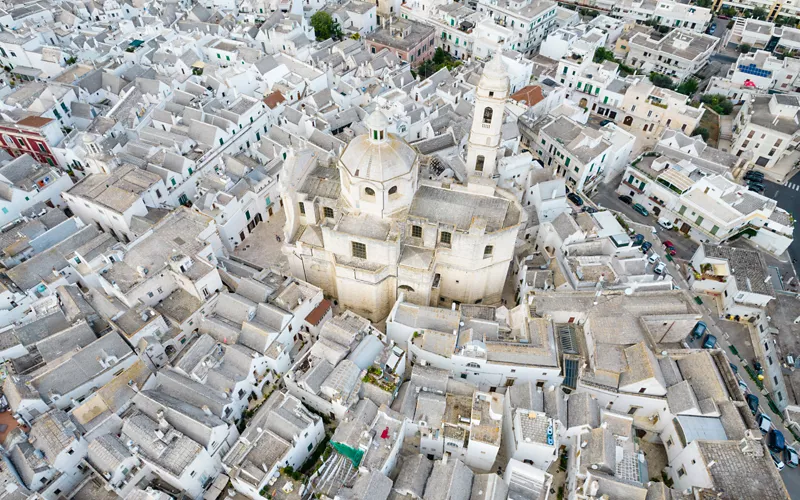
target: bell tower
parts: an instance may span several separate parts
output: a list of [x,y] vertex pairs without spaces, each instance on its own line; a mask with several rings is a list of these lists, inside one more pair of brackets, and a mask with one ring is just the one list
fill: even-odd
[[468,143],[466,164],[468,176],[477,176],[490,177],[495,173],[497,158],[497,153],[501,139],[504,107],[509,94],[509,80],[506,67],[502,61],[500,48],[486,65],[476,90],[475,107]]

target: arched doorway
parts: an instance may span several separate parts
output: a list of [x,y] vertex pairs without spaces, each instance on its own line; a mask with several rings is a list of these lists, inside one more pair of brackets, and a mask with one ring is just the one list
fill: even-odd
[[588,102],[586,98],[581,98],[579,105],[580,107],[585,108],[588,106]]
[[633,118],[631,116],[627,116],[623,121],[623,124],[626,126],[631,126],[633,122]]

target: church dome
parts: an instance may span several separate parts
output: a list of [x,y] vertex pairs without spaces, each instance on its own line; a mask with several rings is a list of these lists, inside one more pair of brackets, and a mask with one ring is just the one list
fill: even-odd
[[391,179],[408,174],[415,167],[417,152],[402,139],[386,131],[389,121],[381,111],[377,110],[366,119],[365,124],[370,131],[366,134],[358,136],[349,143],[340,158],[340,163],[353,178],[378,182],[384,182]]

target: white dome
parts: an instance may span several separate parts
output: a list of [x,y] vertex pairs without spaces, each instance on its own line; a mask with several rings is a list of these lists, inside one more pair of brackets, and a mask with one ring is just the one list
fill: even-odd
[[365,125],[371,130],[385,130],[389,127],[389,122],[383,112],[377,109],[371,113],[365,121]]
[[361,135],[353,139],[347,146],[340,158],[340,163],[349,173],[351,177],[379,182],[383,182],[400,176],[410,174],[416,162],[416,151],[403,140],[393,134],[387,134],[385,139],[380,141],[372,141],[369,135]]

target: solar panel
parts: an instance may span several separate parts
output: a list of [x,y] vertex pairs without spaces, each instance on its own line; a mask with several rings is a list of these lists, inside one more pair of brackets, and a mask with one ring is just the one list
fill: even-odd
[[570,388],[575,389],[578,375],[579,364],[577,359],[570,359],[564,358],[564,370],[565,376],[563,384],[564,385]]
[[761,77],[770,77],[773,72],[759,68],[754,64],[752,63],[748,65],[738,65],[739,71],[748,74]]
[[558,331],[560,346],[563,353],[568,354],[578,354],[578,347],[574,330],[569,324],[558,325]]

